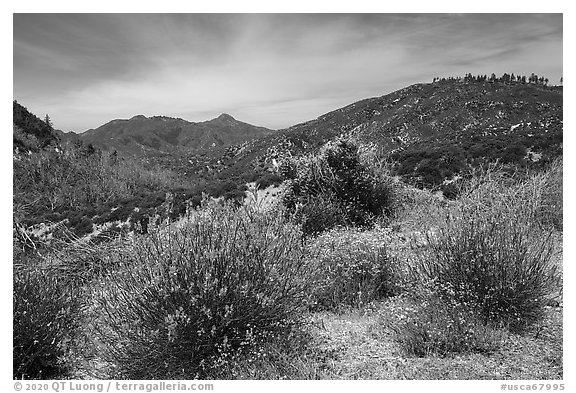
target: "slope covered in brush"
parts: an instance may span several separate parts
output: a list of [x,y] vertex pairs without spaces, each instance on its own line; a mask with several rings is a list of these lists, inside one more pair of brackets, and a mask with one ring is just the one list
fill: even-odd
[[13,101],[13,147],[18,149],[27,150],[36,150],[45,146],[58,143],[59,139],[52,126],[48,116],[42,120],[30,112],[23,106],[16,101]]
[[285,157],[315,151],[327,142],[341,135],[354,138],[363,143],[372,145],[393,163],[395,173],[423,187],[436,187],[473,167],[498,160],[504,164],[536,166],[562,154],[563,102],[563,87],[550,87],[539,84],[521,83],[505,83],[501,81],[466,81],[454,79],[425,84],[417,84],[380,97],[366,99],[328,113],[308,122],[302,123],[258,139],[207,154],[191,155],[181,162],[182,169],[208,176],[213,169],[220,177],[270,169]]

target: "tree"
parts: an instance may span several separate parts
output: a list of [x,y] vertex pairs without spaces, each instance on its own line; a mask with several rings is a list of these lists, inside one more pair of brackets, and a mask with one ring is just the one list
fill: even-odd
[[51,131],[53,131],[53,125],[50,118],[48,114],[46,114],[45,117],[44,121],[50,130]]
[[93,145],[92,143],[89,143],[85,150],[87,155],[92,155],[96,153],[97,151],[97,150]]

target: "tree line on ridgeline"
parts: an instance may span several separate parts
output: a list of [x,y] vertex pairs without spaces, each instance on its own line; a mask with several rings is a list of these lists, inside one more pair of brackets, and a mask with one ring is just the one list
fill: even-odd
[[[495,73],[492,73],[489,78],[486,74],[473,76],[471,72],[462,77],[461,76],[455,77],[433,77],[433,83],[439,82],[450,81],[477,82],[498,82],[510,84],[520,83],[521,84],[530,84],[548,86],[549,78],[532,73],[530,76],[504,73],[501,77],[497,77]],[[563,77],[561,77],[559,82],[561,86],[563,82]]]

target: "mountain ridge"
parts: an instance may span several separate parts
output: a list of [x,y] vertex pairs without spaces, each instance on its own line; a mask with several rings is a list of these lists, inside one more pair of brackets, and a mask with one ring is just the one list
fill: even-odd
[[149,154],[158,154],[175,152],[196,151],[240,143],[255,138],[275,132],[267,128],[253,125],[237,120],[229,114],[224,113],[215,118],[200,122],[192,122],[179,118],[164,116],[152,116],[136,115],[128,119],[114,119],[94,129],[90,129],[75,135],[64,135],[63,138],[69,140],[78,138],[86,144],[91,144],[105,151],[116,151],[120,153],[138,156]]

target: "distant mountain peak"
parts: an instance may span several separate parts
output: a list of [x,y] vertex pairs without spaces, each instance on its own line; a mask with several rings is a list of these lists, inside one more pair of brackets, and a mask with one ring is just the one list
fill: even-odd
[[211,120],[195,123],[187,121],[183,119],[164,116],[151,116],[137,115],[129,119],[115,120],[82,135],[83,141],[105,150],[116,151],[129,154],[142,155],[148,153],[155,154],[159,152],[192,151],[232,145],[245,142],[269,134],[271,130],[235,120],[231,115],[224,113]]
[[222,113],[215,119],[218,120],[231,121],[235,121],[236,119],[230,115],[226,113]]

